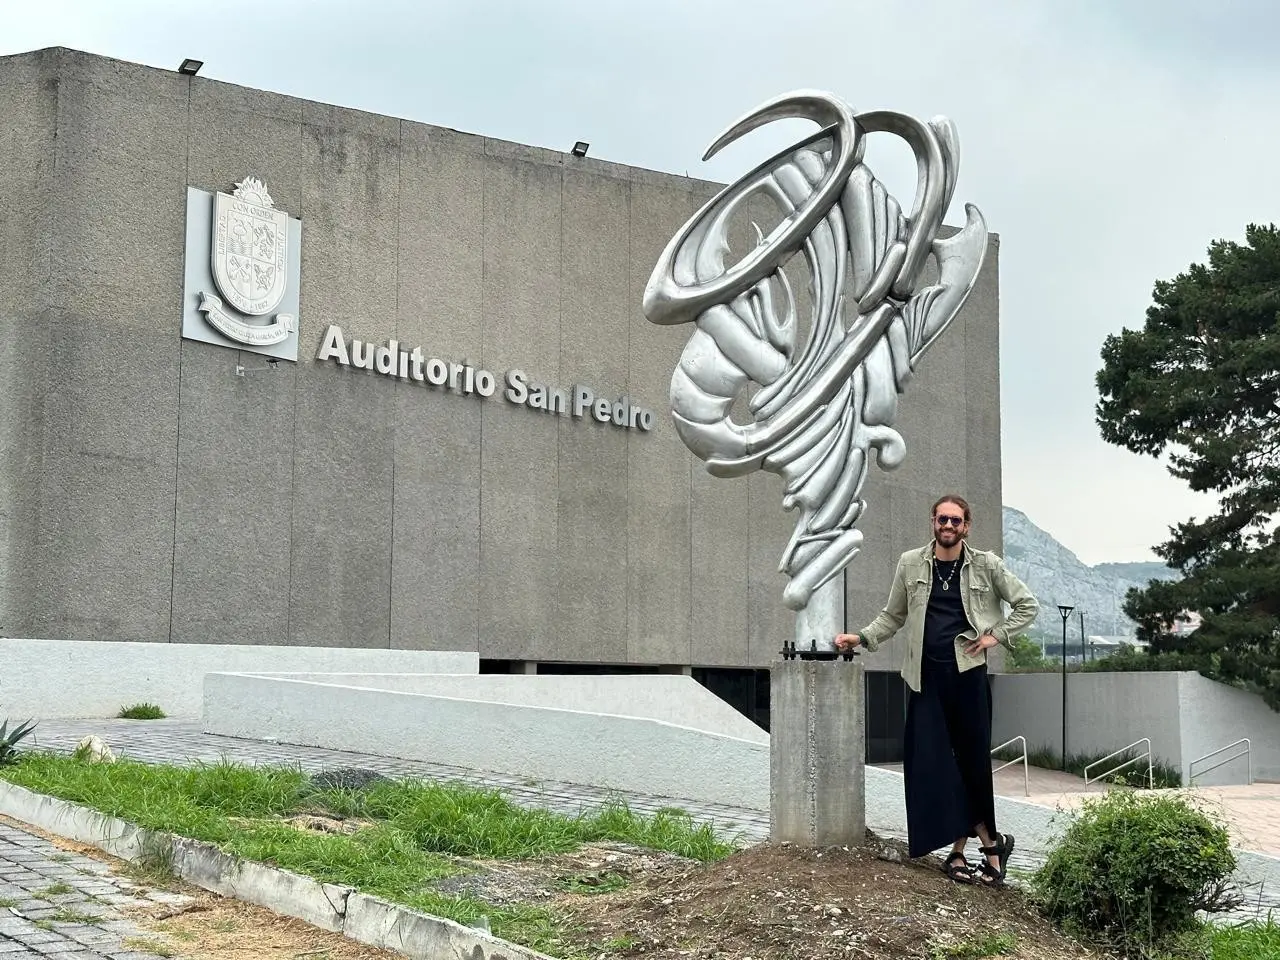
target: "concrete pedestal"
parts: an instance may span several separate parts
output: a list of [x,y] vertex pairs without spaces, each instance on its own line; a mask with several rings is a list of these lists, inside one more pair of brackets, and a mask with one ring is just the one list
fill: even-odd
[[808,661],[796,659],[776,661],[771,668],[770,751],[771,840],[810,847],[863,844],[865,840],[864,770],[865,746],[864,719],[864,670],[858,661]]

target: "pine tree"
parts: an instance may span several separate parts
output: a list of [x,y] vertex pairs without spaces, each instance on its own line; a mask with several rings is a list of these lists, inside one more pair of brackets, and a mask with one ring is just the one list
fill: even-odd
[[[1218,495],[1218,511],[1202,520],[1191,519],[1171,529],[1171,538],[1153,549],[1184,577],[1130,592],[1124,607],[1150,645],[1153,667],[1197,669],[1208,676],[1262,693],[1273,708],[1280,709],[1280,378],[1280,229],[1250,224],[1244,244],[1218,240],[1209,247],[1207,264],[1195,264],[1172,281],[1157,281],[1142,331],[1127,330],[1106,339],[1096,380],[1100,397],[1096,414],[1104,440],[1137,453],[1169,458],[1170,472],[1195,490]],[[1169,631],[1181,614],[1190,610],[1203,615],[1201,627],[1182,637]]]

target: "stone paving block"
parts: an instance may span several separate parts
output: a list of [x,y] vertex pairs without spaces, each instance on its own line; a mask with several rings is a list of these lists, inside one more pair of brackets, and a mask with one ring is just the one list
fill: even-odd
[[46,943],[64,941],[58,935],[36,928],[35,932],[25,933],[20,935],[16,938],[30,946]]
[[81,944],[85,944],[106,939],[110,939],[112,935],[87,922],[71,924],[55,924],[54,931],[60,935]]

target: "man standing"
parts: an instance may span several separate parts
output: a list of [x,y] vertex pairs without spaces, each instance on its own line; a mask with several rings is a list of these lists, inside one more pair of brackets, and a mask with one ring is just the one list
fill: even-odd
[[[996,831],[991,763],[991,699],[986,667],[986,651],[1000,642],[1011,647],[1012,638],[1035,619],[1039,605],[1027,587],[1009,571],[998,555],[966,546],[971,520],[970,506],[962,497],[947,494],[932,507],[933,540],[922,548],[913,549],[900,556],[886,607],[861,633],[837,635],[835,644],[842,650],[861,644],[873,651],[906,625],[908,647],[901,673],[910,688],[905,731],[904,773],[910,857],[919,857],[949,844],[953,845],[943,870],[955,881],[1002,887],[1015,838]],[[970,867],[964,853],[969,837],[981,838],[979,869]],[[1001,601],[1011,605],[1006,618]]]

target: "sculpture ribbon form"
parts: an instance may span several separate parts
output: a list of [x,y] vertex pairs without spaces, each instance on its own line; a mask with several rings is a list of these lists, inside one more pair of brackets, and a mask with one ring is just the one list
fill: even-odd
[[[789,579],[783,602],[801,613],[797,628],[829,650],[835,630],[829,614],[802,624],[816,592],[831,581],[859,551],[863,535],[854,525],[867,506],[860,497],[873,447],[881,468],[894,469],[905,459],[905,443],[893,426],[898,400],[920,357],[954,319],[976,281],[986,251],[987,231],[979,210],[966,204],[966,227],[946,240],[937,237],[958,176],[958,144],[955,129],[944,117],[925,122],[884,110],[855,114],[847,104],[828,93],[800,91],[767,102],[735,123],[710,146],[704,160],[747,133],[780,118],[803,118],[819,124],[818,132],[760,165],[713,198],[678,231],[660,256],[643,295],[643,311],[654,324],[696,324],[673,375],[670,393],[675,425],[682,440],[715,476],[738,476],[762,468],[785,479],[784,508],[801,514],[779,567]],[[867,133],[890,132],[905,140],[916,156],[918,175],[915,202],[908,217],[862,162]],[[730,219],[757,195],[771,199],[783,216],[767,236],[756,225],[757,245],[737,263],[725,267]],[[795,297],[782,267],[799,251],[808,265],[811,312],[803,344]],[[745,397],[750,382],[759,387],[746,404],[753,420],[736,423],[730,410]],[[930,255],[937,261],[937,279],[923,283]]]

